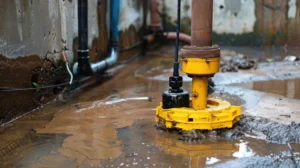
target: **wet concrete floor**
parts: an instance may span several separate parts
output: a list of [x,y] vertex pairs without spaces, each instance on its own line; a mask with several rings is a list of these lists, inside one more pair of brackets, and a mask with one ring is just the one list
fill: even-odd
[[[236,159],[240,157],[263,156],[273,157],[289,150],[286,144],[268,143],[259,136],[250,134],[243,138],[229,140],[225,139],[220,140],[212,139],[191,143],[178,141],[179,135],[157,130],[154,126],[155,108],[161,100],[161,93],[168,88],[168,81],[166,80],[171,73],[173,48],[164,47],[130,63],[110,80],[96,87],[87,90],[65,101],[58,101],[45,106],[45,107],[1,128],[0,133],[1,138],[0,147],[0,167],[203,167],[212,166]],[[238,96],[225,93],[213,93],[212,97],[218,97],[229,101],[236,105],[244,105],[245,101]],[[295,157],[299,157],[300,145],[292,144],[294,151]],[[190,81],[185,75],[185,87],[188,91],[191,86]],[[155,98],[149,102],[148,97]]]

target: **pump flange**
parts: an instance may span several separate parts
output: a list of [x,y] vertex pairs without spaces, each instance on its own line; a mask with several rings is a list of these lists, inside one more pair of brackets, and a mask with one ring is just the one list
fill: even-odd
[[241,110],[240,106],[233,106],[228,102],[223,100],[217,99],[208,99],[207,108],[202,110],[196,110],[191,107],[164,109],[161,103],[156,109],[156,122],[164,126],[169,129],[178,129],[187,131],[194,130],[209,130],[227,128],[232,128],[234,124],[240,120],[240,110]]

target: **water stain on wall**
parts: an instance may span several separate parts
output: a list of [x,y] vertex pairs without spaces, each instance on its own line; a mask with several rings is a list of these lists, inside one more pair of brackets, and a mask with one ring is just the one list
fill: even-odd
[[[299,16],[299,0],[218,0],[214,2],[214,18],[213,22],[214,40],[215,43],[226,45],[239,45],[266,46],[276,46],[288,44],[291,45],[299,45],[300,36],[299,31],[297,31]],[[164,0],[163,14],[165,21],[165,27],[167,31],[175,31],[176,11],[177,2],[170,0]],[[182,32],[190,34],[190,16],[191,10],[189,7],[191,4],[191,0],[183,1],[182,8]]]

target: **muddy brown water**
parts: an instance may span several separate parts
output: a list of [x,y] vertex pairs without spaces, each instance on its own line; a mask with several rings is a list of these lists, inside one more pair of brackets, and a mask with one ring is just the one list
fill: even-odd
[[[172,63],[172,59],[167,57],[158,57],[159,53],[152,53],[151,58],[142,58],[134,61],[110,80],[94,88],[89,89],[64,102],[58,102],[47,105],[44,109],[36,111],[0,129],[1,140],[0,145],[0,167],[200,167],[209,166],[207,161],[212,157],[219,160],[216,164],[235,159],[232,154],[238,151],[241,141],[248,142],[248,146],[256,155],[263,156],[279,153],[288,149],[286,145],[278,145],[251,138],[232,140],[207,140],[195,143],[185,143],[178,140],[179,135],[159,131],[154,128],[155,107],[159,104],[162,92],[168,88],[168,82],[164,80],[156,80],[155,75],[168,77]],[[152,102],[145,100],[135,100],[111,104],[107,104],[108,101],[130,97],[155,97]],[[213,94],[216,96],[231,101],[236,105],[240,105],[244,103],[235,96]],[[191,83],[185,82],[184,88],[189,88]]]

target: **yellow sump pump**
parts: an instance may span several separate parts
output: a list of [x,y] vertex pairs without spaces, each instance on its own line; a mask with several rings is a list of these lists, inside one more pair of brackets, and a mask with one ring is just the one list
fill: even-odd
[[[225,128],[232,128],[233,125],[240,120],[241,107],[237,106],[233,106],[227,101],[212,98],[208,99],[208,78],[214,76],[215,73],[219,72],[220,64],[220,49],[218,45],[211,46],[211,33],[212,25],[208,24],[204,18],[202,22],[197,20],[196,24],[193,24],[195,19],[201,19],[196,11],[204,11],[201,13],[209,12],[204,15],[212,20],[212,8],[213,0],[192,0],[192,46],[187,46],[180,50],[180,54],[182,65],[182,69],[188,76],[192,78],[192,88],[191,99],[188,92],[182,89],[182,78],[179,74],[178,49],[178,39],[177,42],[173,76],[170,77],[169,81],[170,89],[162,94],[163,100],[156,109],[156,122],[168,128],[174,128],[187,131],[194,130],[209,130]],[[180,25],[180,0],[178,0],[178,12],[177,25]],[[177,32],[179,32],[179,26],[177,26]]]
[[[182,62],[182,69],[186,74],[192,78],[192,87],[191,100],[189,100],[189,107],[164,108],[163,101],[156,109],[156,122],[162,124],[168,128],[175,128],[185,130],[191,130],[195,129],[204,130],[210,130],[224,128],[231,128],[233,124],[240,120],[240,111],[242,109],[238,106],[233,106],[228,102],[223,100],[211,98],[207,100],[208,90],[208,77],[212,76],[219,71],[220,63],[220,50],[218,46],[211,47],[206,47],[202,48],[196,47],[187,47],[183,48],[181,52]],[[195,55],[187,55],[191,52],[195,52],[199,55],[202,55],[198,53],[204,53],[208,51],[215,54],[211,55],[204,55],[199,57],[195,57]]]

